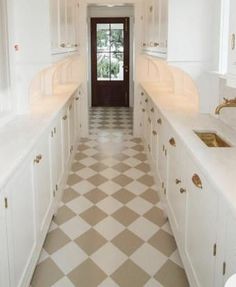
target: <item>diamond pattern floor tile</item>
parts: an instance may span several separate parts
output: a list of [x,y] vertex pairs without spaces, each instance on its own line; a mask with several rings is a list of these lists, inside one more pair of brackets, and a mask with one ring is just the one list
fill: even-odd
[[67,181],[67,185],[58,211],[52,222],[31,283],[32,287],[187,287],[188,283],[170,226],[162,211],[158,194],[150,169],[141,139],[132,137],[132,110],[127,108],[91,108],[90,112],[90,134],[88,138],[82,138],[77,150]]

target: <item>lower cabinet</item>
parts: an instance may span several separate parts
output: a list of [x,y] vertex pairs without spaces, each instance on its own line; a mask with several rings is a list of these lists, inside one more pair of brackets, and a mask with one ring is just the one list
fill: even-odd
[[36,185],[34,181],[34,170],[32,158],[30,157],[25,162],[18,171],[5,188],[3,201],[5,212],[5,217],[8,251],[10,282],[11,287],[27,286],[27,279],[32,269],[34,258],[34,254],[37,244],[37,217],[44,217],[42,214],[42,206],[40,215],[37,211],[36,200],[36,195],[35,191]]
[[[44,241],[50,225],[57,203],[55,199],[55,191],[58,189],[63,190],[64,184],[62,178],[66,178],[68,171],[72,155],[69,146],[75,146],[75,138],[74,134],[75,130],[74,97],[69,104],[63,109],[60,114],[45,131],[40,137],[32,150],[6,184],[0,194],[0,287],[28,287]],[[65,164],[63,165],[63,159]]]
[[216,259],[217,229],[217,222],[219,210],[218,207],[218,196],[213,186],[208,181],[194,161],[186,152],[185,157],[185,171],[187,194],[187,199],[185,219],[185,233],[184,256],[186,260],[185,268],[189,269],[189,278],[192,279],[193,285],[198,287],[205,286],[214,286],[215,267]]

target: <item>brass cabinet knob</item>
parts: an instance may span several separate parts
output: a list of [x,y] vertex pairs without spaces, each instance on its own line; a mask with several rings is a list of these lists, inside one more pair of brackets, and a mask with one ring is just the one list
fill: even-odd
[[157,121],[157,123],[161,125],[162,123],[162,119],[160,117]]
[[154,47],[158,47],[160,44],[156,42],[154,42]]
[[203,187],[202,182],[199,176],[200,175],[194,174],[192,177],[192,181],[195,186],[200,189],[204,188]]
[[180,188],[180,192],[181,194],[186,193],[186,189],[182,188]]
[[174,146],[175,148],[176,144],[175,139],[172,137],[169,141],[170,145]]
[[75,100],[78,101],[79,99],[79,97],[76,97]]
[[63,118],[63,120],[67,120],[67,116],[66,114]]
[[141,96],[144,96],[144,94],[145,93],[141,92]]
[[151,119],[149,117],[148,119],[149,125],[151,123]]
[[145,109],[142,109],[142,112],[145,112]]
[[177,185],[181,183],[181,180],[180,179],[176,179],[176,181],[175,181]]
[[43,156],[40,154],[39,155],[38,154],[34,160],[34,163],[38,163],[36,164],[40,163],[41,159],[42,161]]
[[61,46],[63,48],[67,47],[66,46],[66,44],[65,43],[61,43],[60,47]]
[[151,112],[154,113],[154,108],[151,108]]
[[145,99],[145,103],[148,103],[148,99]]
[[152,133],[155,137],[157,134],[158,133],[154,130],[153,129]]

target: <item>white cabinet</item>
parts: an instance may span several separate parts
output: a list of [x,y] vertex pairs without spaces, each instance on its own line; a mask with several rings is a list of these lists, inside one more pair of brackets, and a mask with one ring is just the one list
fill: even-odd
[[170,130],[169,136],[168,153],[167,160],[168,170],[167,177],[168,175],[167,184],[167,202],[169,219],[177,241],[179,249],[183,251],[185,240],[185,233],[186,199],[186,190],[184,178],[185,174],[183,163],[184,154],[183,145],[179,137],[175,134],[173,130]]
[[57,193],[62,179],[63,166],[62,159],[62,154],[61,150],[62,144],[62,136],[60,118],[57,118],[54,122],[52,126],[49,134],[50,142],[50,159],[51,173],[51,177],[52,187],[54,195],[55,196],[57,197]]
[[36,196],[37,204],[37,220],[40,237],[44,238],[50,223],[52,215],[53,196],[53,192],[52,188],[50,175],[51,173],[50,169],[50,165],[49,146],[48,133],[45,133],[40,139],[38,144],[34,152],[33,166],[34,174],[34,180]]
[[70,148],[69,131],[69,124],[68,111],[68,107],[65,107],[62,114],[61,119],[62,137],[62,147],[63,165],[63,169],[67,168],[69,160],[70,152]]
[[73,52],[78,50],[78,31],[77,27],[78,23],[78,4],[77,0],[50,0],[50,8],[51,44],[53,54],[69,52]]
[[236,6],[236,1],[234,0],[230,0],[229,19],[229,40],[228,59],[228,72],[229,76],[231,76],[236,77],[236,20],[234,10],[235,12]]
[[75,125],[74,123],[74,128],[75,140],[78,141],[79,141],[81,133],[81,112],[82,114],[81,105],[81,100],[82,96],[80,90],[74,97],[75,105],[74,110],[75,108],[74,117],[75,117],[74,119]]
[[70,148],[70,154],[72,153],[74,149],[75,139],[75,107],[74,100],[72,99],[69,105],[69,112],[68,110],[69,116],[69,132]]
[[189,270],[189,273],[193,281],[193,286],[199,286],[197,287],[205,286],[212,287],[214,286],[215,266],[216,259],[215,254],[215,245],[217,241],[217,222],[219,209],[218,208],[218,195],[212,185],[208,181],[194,161],[188,153],[185,153],[185,173],[186,179],[187,199],[185,224],[185,240],[184,255],[186,259],[186,266]]
[[[6,186],[4,192],[4,201],[6,228],[8,243],[9,264],[10,278],[10,286],[13,287],[26,286],[27,281],[25,281],[29,276],[28,272],[32,271],[31,269],[32,260],[34,260],[33,255],[35,251],[37,242],[36,204],[34,191],[35,190],[34,179],[33,163],[30,156],[24,163],[16,174]],[[41,183],[40,181],[40,186],[42,186],[45,179],[44,177]],[[43,192],[40,196],[44,196]],[[3,263],[7,265],[7,262]]]
[[144,25],[143,46],[144,50],[153,53],[161,53],[165,54],[167,49],[168,17],[168,0],[146,0],[144,6]]

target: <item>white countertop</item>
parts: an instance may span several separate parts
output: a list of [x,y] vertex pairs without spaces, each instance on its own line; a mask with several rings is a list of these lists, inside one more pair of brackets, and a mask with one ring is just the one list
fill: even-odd
[[53,119],[58,115],[64,106],[78,88],[78,85],[71,84],[71,85],[58,86],[54,92],[53,96],[43,98],[43,99],[31,106],[30,111],[26,114],[16,116],[5,125],[0,127],[0,191],[14,171],[18,168],[21,163],[34,147],[37,143],[40,136],[52,123]]
[[[179,97],[177,98],[170,94],[156,90],[154,85],[150,83],[142,83],[141,85],[144,90],[151,98],[163,116],[170,124],[183,141],[186,146],[201,167],[203,172],[211,183],[214,185],[216,191],[223,195],[222,199],[225,199],[227,203],[236,215],[236,134],[235,130],[228,126],[223,122],[214,116],[206,114],[199,114],[191,105],[191,100]],[[233,146],[229,148],[209,148],[196,136],[193,130],[206,131],[214,131]]]

